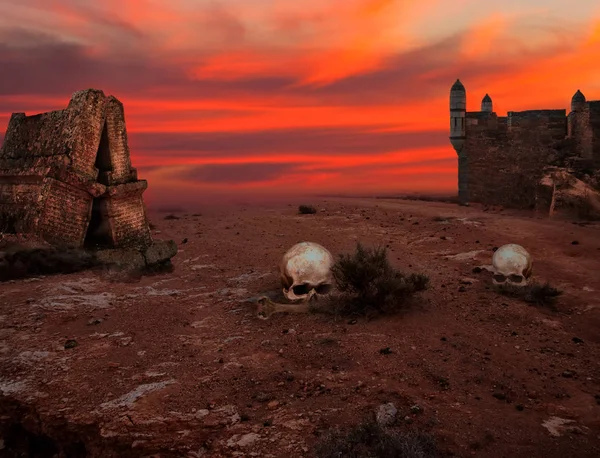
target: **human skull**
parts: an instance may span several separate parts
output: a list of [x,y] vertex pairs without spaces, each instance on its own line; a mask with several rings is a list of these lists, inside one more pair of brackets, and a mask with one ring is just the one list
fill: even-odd
[[284,295],[289,301],[308,300],[315,295],[321,295],[328,294],[333,287],[333,278],[331,270],[334,263],[334,259],[330,252],[319,244],[311,242],[301,242],[290,248],[284,255],[280,264],[280,272]]
[[497,249],[494,253],[492,258],[493,276],[493,283],[499,285],[507,283],[518,286],[525,286],[532,272],[532,259],[530,254],[522,246],[515,244],[506,244]]

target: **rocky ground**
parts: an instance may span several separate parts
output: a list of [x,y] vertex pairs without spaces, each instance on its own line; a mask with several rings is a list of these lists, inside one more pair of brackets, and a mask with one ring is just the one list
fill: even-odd
[[[173,271],[132,282],[112,281],[96,271],[0,283],[0,409],[2,433],[0,452],[8,456],[54,456],[61,448],[66,456],[309,457],[318,437],[335,426],[354,425],[386,403],[394,403],[397,427],[432,432],[443,455],[494,457],[600,457],[600,225],[538,218],[513,212],[432,202],[341,198],[315,202],[293,202],[289,205],[247,205],[201,208],[198,213],[151,214],[156,238],[175,240],[179,245]],[[405,272],[425,272],[432,280],[420,303],[399,315],[366,320],[318,314],[283,314],[264,321],[256,317],[256,297],[280,288],[276,265],[287,248],[302,240],[318,242],[335,254],[354,252],[357,240],[368,246],[388,245],[391,264]],[[472,268],[490,263],[494,247],[513,242],[524,245],[534,257],[534,278],[563,290],[556,311],[501,296],[490,287],[490,273]],[[314,204],[317,214],[298,215],[298,203]]]

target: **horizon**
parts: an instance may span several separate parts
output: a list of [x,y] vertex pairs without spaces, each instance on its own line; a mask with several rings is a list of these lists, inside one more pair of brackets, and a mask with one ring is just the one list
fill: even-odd
[[472,0],[449,3],[438,0],[334,0],[326,3],[306,0],[299,6],[282,1],[246,0],[203,1],[178,0],[165,7],[151,0],[107,1],[103,7],[90,7],[84,0],[59,0],[51,7],[41,0],[25,0],[16,6],[0,3],[0,104],[0,144],[12,112],[32,114],[65,109],[73,92],[93,87],[118,98],[124,105],[132,164],[149,184],[143,198],[152,209],[176,204],[186,208],[208,201],[277,201],[327,195],[455,195],[457,191],[457,156],[449,140],[449,91],[458,77],[467,88],[467,111],[479,111],[482,97],[489,93],[496,113],[544,109],[569,109],[571,96],[580,89],[588,100],[600,100],[600,61],[594,58],[600,49],[600,9],[593,0],[581,0],[575,12],[565,0],[533,1],[526,6],[516,0],[504,1],[502,12]]

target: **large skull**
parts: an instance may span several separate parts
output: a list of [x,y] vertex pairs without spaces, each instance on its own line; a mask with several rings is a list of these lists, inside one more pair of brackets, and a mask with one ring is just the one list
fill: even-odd
[[525,286],[532,272],[532,260],[531,256],[522,246],[515,244],[506,244],[499,248],[495,251],[492,258],[493,276],[493,283],[498,285],[507,283],[519,286]]
[[284,255],[280,264],[280,271],[283,288],[283,292],[286,298],[291,301],[308,300],[316,294],[326,294],[330,292],[333,286],[333,279],[331,269],[334,263],[334,259],[330,252],[322,246],[316,243],[310,242],[301,242],[290,248]]

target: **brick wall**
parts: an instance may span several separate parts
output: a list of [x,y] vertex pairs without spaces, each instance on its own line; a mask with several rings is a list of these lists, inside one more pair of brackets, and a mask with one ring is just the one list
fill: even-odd
[[141,195],[114,196],[106,198],[108,213],[111,218],[112,227],[115,246],[138,246],[145,247],[149,245],[152,240],[143,204]]
[[526,208],[535,207],[537,184],[542,177],[544,166],[548,163],[550,155],[554,152],[556,143],[565,138],[567,127],[565,110],[540,110],[529,112],[509,112],[508,118],[499,118],[493,113],[467,113],[467,132],[465,146],[468,158],[470,193],[470,200],[487,204]]
[[11,116],[0,153],[0,169],[45,167],[57,162],[64,163],[68,162],[68,155],[61,135],[66,122],[65,111],[61,110],[27,117],[24,113],[15,113]]
[[130,180],[131,172],[130,152],[129,152],[123,105],[119,100],[110,95],[107,99],[106,111],[107,115],[106,120],[109,147],[111,152],[111,173],[110,184],[119,184],[124,183]]
[[589,125],[590,127],[587,135],[590,137],[591,149],[591,153],[593,164],[596,169],[600,169],[600,101],[589,102]]
[[4,177],[0,177],[0,232],[13,233],[32,232],[36,230],[43,203],[47,190],[47,186],[40,177],[20,177],[18,183]]
[[590,122],[590,111],[589,106],[587,103],[581,110],[572,112],[569,115],[569,137],[573,139],[574,145],[574,153],[582,158],[591,160],[593,155],[592,144],[592,132]]
[[105,109],[106,97],[102,91],[92,89],[74,93],[66,111],[66,122],[69,129],[64,132],[64,141],[71,151],[71,166],[94,181],[98,172],[95,166],[97,154],[105,118]]
[[38,229],[41,236],[50,243],[63,243],[79,247],[83,244],[88,226],[93,198],[89,193],[51,178],[47,178],[50,185],[44,205],[43,212]]

